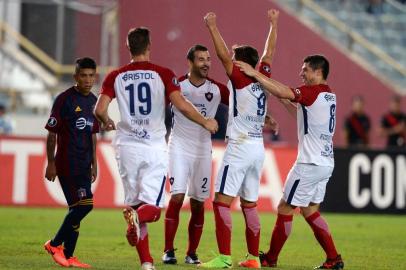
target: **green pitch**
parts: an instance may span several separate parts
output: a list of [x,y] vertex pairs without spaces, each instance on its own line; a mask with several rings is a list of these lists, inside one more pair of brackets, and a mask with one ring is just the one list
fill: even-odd
[[[371,269],[375,270],[384,269],[406,269],[406,216],[373,215],[325,214],[339,250],[345,262],[345,269]],[[43,249],[43,243],[54,235],[65,214],[65,209],[45,208],[16,208],[0,207],[0,269],[60,269]],[[129,246],[125,238],[125,223],[121,214],[121,209],[112,209],[108,210],[96,209],[81,223],[80,237],[75,255],[83,261],[92,265],[94,269],[140,269],[138,258],[134,248]],[[324,260],[324,254],[314,238],[312,232],[301,216],[295,216],[292,233],[281,253],[278,269],[287,269],[291,270],[310,269]],[[157,269],[193,269],[197,267],[182,264],[187,243],[187,222],[190,215],[184,211],[181,216],[181,221],[175,242],[177,249],[176,255],[180,263],[176,266],[161,265],[161,258],[163,247],[163,214],[160,221],[149,226],[151,252],[154,258]],[[243,216],[240,212],[234,212],[233,219],[232,254],[235,265],[244,258],[246,251]],[[198,253],[201,260],[205,261],[213,257],[217,250],[214,231],[214,224],[212,212],[206,214],[204,231]],[[262,225],[260,249],[266,251],[275,219],[275,214],[261,214],[261,221]]]

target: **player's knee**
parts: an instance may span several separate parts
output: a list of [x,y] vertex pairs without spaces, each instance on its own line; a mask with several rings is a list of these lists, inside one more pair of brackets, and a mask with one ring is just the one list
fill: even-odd
[[186,194],[182,194],[183,193],[179,194],[174,194],[172,195],[170,200],[173,201],[178,204],[183,203],[185,195]]

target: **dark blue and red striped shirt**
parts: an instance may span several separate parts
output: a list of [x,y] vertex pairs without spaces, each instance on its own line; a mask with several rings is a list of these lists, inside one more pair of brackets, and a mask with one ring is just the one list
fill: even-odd
[[57,175],[66,176],[72,176],[86,174],[90,173],[91,164],[93,160],[93,142],[92,137],[93,133],[99,132],[99,125],[93,114],[93,109],[97,99],[93,92],[86,96],[77,91],[75,87],[71,87],[57,96],[52,108],[51,114],[45,127],[48,130],[57,134],[57,149],[55,159]]

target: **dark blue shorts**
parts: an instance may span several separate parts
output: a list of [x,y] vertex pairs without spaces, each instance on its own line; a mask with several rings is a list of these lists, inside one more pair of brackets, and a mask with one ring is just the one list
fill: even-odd
[[94,198],[91,189],[91,177],[90,173],[85,175],[69,176],[58,176],[61,186],[67,202],[68,206],[73,206],[80,201]]

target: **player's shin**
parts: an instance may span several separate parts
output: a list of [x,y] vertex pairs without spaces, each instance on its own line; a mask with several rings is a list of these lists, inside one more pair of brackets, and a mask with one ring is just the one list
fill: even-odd
[[252,255],[257,257],[259,255],[259,251],[260,229],[260,224],[259,217],[257,211],[256,205],[252,207],[248,207],[242,206],[241,205],[245,221],[246,227],[245,233],[248,251],[248,253]]
[[196,205],[192,206],[191,211],[191,216],[189,222],[188,230],[188,234],[189,238],[188,243],[187,255],[196,254],[196,250],[199,244],[201,237],[203,229],[204,221],[204,206],[203,202],[200,203],[200,202]]
[[328,259],[335,259],[338,255],[327,223],[324,219],[320,214],[319,212],[316,212],[306,218],[307,223],[310,225],[313,231],[316,238],[326,253]]
[[230,208],[227,204],[217,202],[213,202],[213,207],[215,219],[216,233],[217,242],[220,254],[225,255],[231,255],[231,238],[232,222],[231,217]]
[[276,222],[273,231],[270,246],[270,248],[267,254],[266,254],[269,260],[275,262],[277,261],[279,254],[283,246],[290,234],[292,225],[293,215],[286,215],[278,214]]

